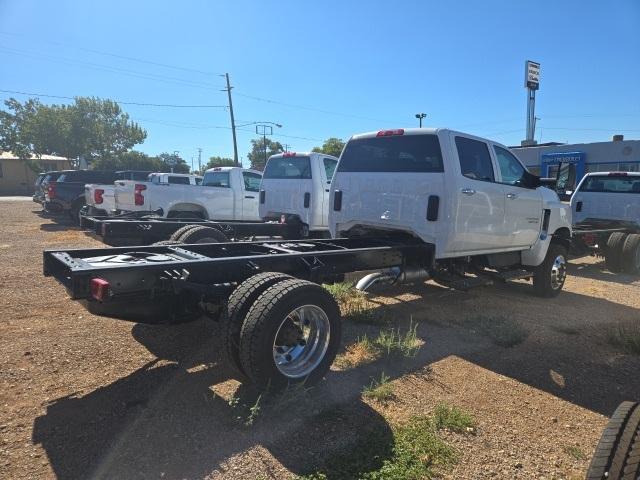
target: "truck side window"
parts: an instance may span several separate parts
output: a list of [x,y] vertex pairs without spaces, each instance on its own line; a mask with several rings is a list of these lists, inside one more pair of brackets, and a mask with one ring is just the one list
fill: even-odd
[[525,169],[515,156],[505,149],[498,146],[494,145],[494,151],[495,151],[502,178],[502,183],[512,185],[519,185],[519,183],[522,179],[525,173]]
[[489,181],[494,182],[495,178],[491,159],[487,144],[485,142],[457,136],[455,140],[459,158],[462,175],[468,178],[476,180]]
[[188,185],[190,184],[189,177],[168,176],[168,183],[171,184],[183,184]]
[[229,172],[227,171],[215,171],[211,172],[205,172],[203,180],[203,186],[207,187],[223,187],[228,188],[230,187]]
[[325,169],[327,181],[327,183],[331,183],[332,178],[336,168],[338,162],[335,160],[328,158],[324,157],[326,158],[323,158],[323,164]]
[[242,172],[244,183],[244,187],[246,191],[258,192],[260,188],[260,184],[261,182],[262,176],[258,174],[250,172]]

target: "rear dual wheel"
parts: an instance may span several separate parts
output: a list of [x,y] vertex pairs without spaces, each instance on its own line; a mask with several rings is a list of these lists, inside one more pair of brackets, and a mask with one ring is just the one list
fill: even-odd
[[[187,244],[208,243],[222,243],[229,242],[228,237],[218,229],[213,227],[197,225],[190,225],[181,228],[172,235],[171,239]],[[181,234],[175,238],[173,236],[181,230],[184,230]]]
[[621,272],[623,269],[623,248],[627,235],[622,232],[614,232],[608,238],[605,250],[605,263],[608,270],[615,273]]
[[625,239],[622,245],[621,257],[623,270],[627,273],[632,274],[640,274],[640,234],[628,234]]
[[280,389],[290,384],[299,383],[313,384],[322,378],[330,368],[339,347],[341,335],[341,319],[338,305],[330,293],[317,284],[276,273],[263,273],[252,277],[239,286],[230,299],[225,321],[225,348],[228,359],[235,369],[260,388]]

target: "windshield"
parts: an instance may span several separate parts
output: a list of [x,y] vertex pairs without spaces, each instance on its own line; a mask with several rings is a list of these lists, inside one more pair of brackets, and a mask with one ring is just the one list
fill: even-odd
[[437,135],[398,135],[396,136],[380,137],[356,139],[349,141],[340,159],[338,166],[338,172],[444,172],[443,161],[439,141]]
[[263,176],[264,179],[312,179],[311,170],[310,158],[306,156],[300,156],[298,157],[273,157],[268,160]]
[[585,179],[579,189],[580,192],[618,193],[633,193],[640,194],[640,176],[612,175],[599,175],[595,176],[590,176]]

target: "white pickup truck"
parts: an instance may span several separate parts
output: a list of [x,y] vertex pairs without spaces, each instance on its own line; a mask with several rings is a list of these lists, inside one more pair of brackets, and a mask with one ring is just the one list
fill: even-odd
[[571,217],[569,207],[561,203],[556,193],[540,185],[540,180],[529,172],[507,147],[492,141],[445,129],[397,129],[356,135],[349,140],[343,152],[331,185],[331,207],[328,218],[333,237],[392,236],[403,235],[417,239],[434,246],[433,272],[443,271],[449,274],[488,268],[510,277],[533,278],[535,290],[544,295],[556,295],[562,287],[566,274],[566,260],[571,234]]
[[260,189],[260,202],[259,209],[260,217],[266,221],[279,221],[283,219],[288,223],[295,222],[301,222],[310,232],[321,235],[329,233],[328,219],[329,203],[329,189],[338,159],[332,156],[315,152],[305,153],[286,152],[269,157],[266,164]]
[[604,256],[608,270],[613,272],[640,273],[640,172],[594,172],[584,175],[570,201],[574,225],[574,235],[572,245],[572,253],[577,256],[591,253]]
[[[116,210],[115,193],[115,184],[85,184],[85,207],[82,212],[85,215],[114,215]],[[153,172],[145,171],[116,171],[116,179],[123,181],[127,180],[132,181],[147,181],[149,176]]]
[[[236,167],[218,167],[207,170],[200,185],[196,184],[197,176],[179,176],[175,174],[154,174],[150,176],[151,182],[117,181],[115,185],[116,209],[122,212],[143,211],[154,211],[167,218],[197,218],[215,220],[237,220],[258,221],[258,195],[261,176],[260,172]],[[175,181],[179,178],[180,182]]]

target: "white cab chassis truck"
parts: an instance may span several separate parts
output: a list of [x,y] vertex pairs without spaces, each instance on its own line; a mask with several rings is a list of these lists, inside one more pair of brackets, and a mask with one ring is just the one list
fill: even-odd
[[296,383],[312,384],[325,376],[338,351],[341,337],[341,314],[335,299],[319,284],[339,281],[349,272],[378,271],[361,279],[358,286],[365,290],[375,285],[421,282],[430,278],[448,286],[464,290],[481,283],[532,278],[535,291],[542,296],[556,296],[562,288],[571,233],[570,211],[551,189],[539,187],[540,179],[530,174],[509,150],[496,142],[445,129],[398,129],[353,136],[343,151],[331,185],[329,225],[334,239],[166,245],[74,250],[45,250],[44,273],[65,285],[72,298],[87,302],[90,310],[101,315],[150,323],[186,321],[206,314],[221,322],[221,345],[227,360],[239,379],[261,387],[280,388]]
[[319,236],[328,235],[329,231],[328,219],[329,205],[329,191],[332,177],[338,162],[338,158],[328,155],[314,152],[306,153],[287,152],[269,157],[266,164],[260,189],[259,215],[264,221],[276,221],[281,220],[288,223],[296,222],[301,223],[313,235]]
[[[604,256],[607,268],[613,272],[623,272],[631,274],[640,274],[640,172],[594,172],[584,175],[570,201],[574,225],[571,253],[577,257],[589,254]],[[561,165],[559,171],[560,176],[564,170]]]

